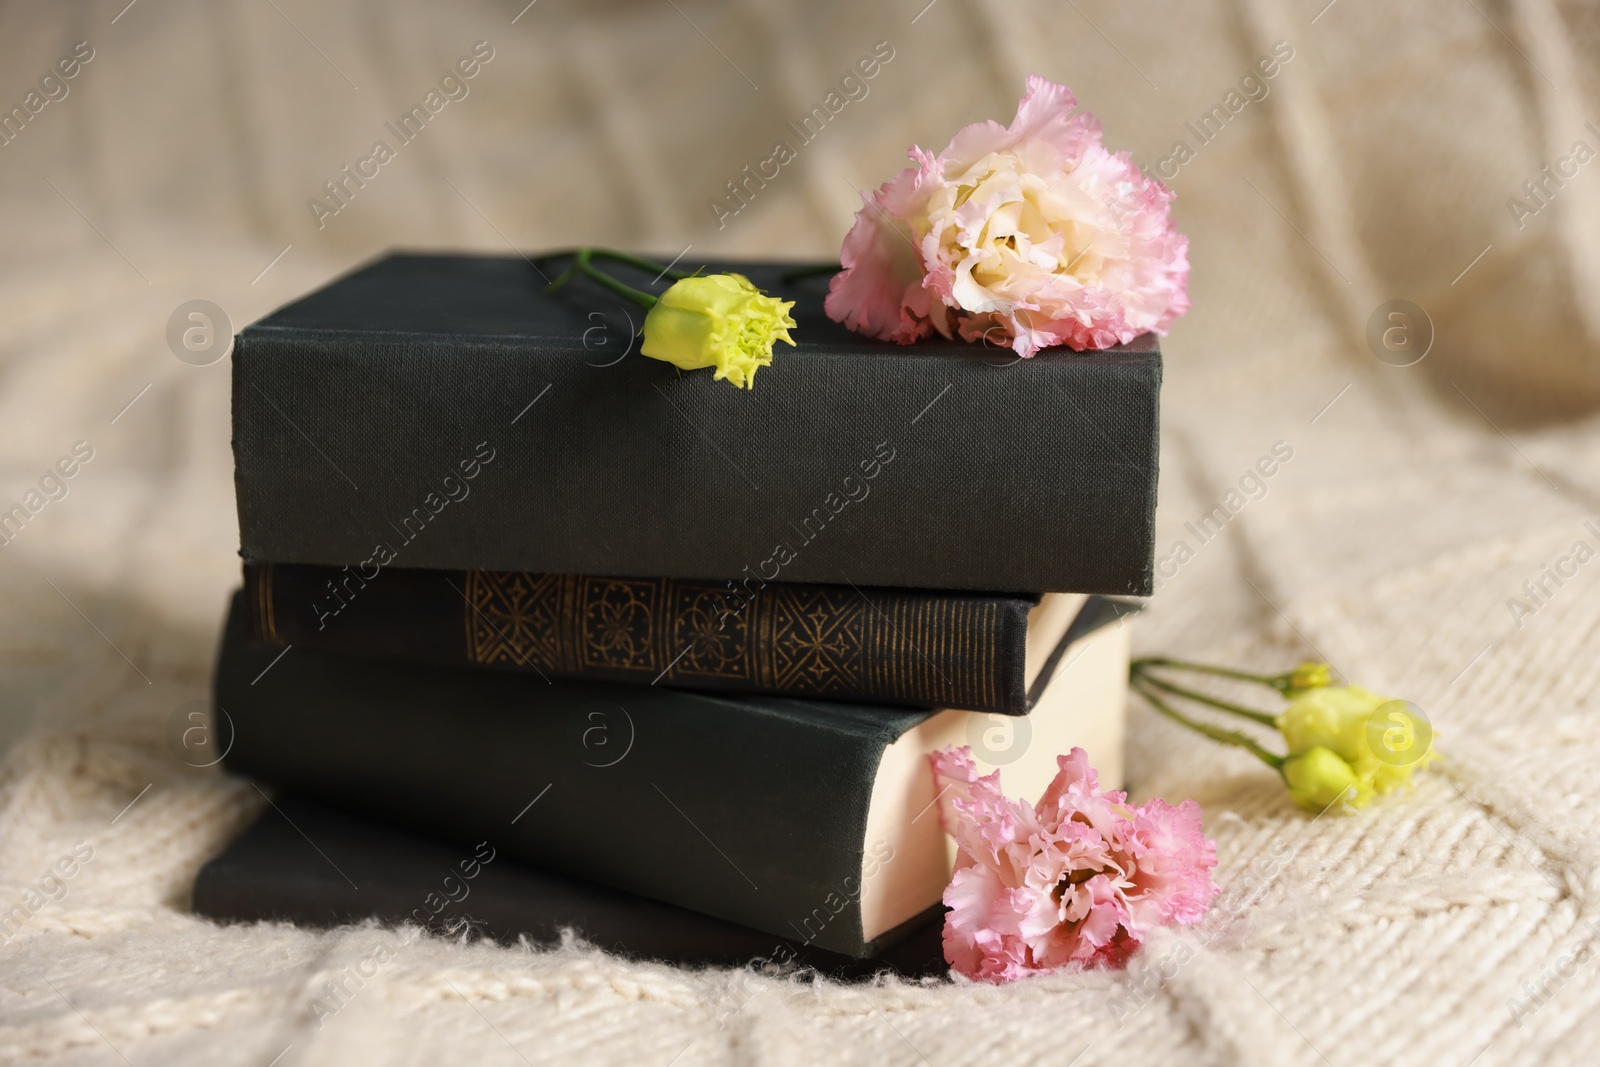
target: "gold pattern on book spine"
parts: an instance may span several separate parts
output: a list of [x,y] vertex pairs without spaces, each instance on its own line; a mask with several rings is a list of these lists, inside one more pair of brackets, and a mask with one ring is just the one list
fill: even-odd
[[658,656],[654,634],[660,612],[659,602],[664,591],[661,580],[579,579],[581,589],[582,663],[583,668],[603,668],[627,671],[654,669]]
[[747,611],[733,612],[727,587],[687,582],[672,582],[671,597],[668,601],[671,623],[670,655],[674,658],[668,677],[720,679],[751,682],[750,619]]
[[765,640],[759,643],[757,659],[762,685],[769,688],[824,693],[861,691],[863,655],[868,628],[867,605],[854,591],[830,587],[786,586],[764,589],[760,595],[768,598]]
[[941,600],[876,592],[876,601],[852,587],[767,585],[741,597],[727,585],[671,579],[623,579],[473,570],[467,573],[465,624],[468,655],[474,663],[531,666],[550,673],[693,683],[698,680],[778,691],[832,695],[877,692],[894,698],[937,705],[965,693],[985,702],[996,700],[995,604],[974,599]]
[[562,670],[559,636],[559,575],[472,571],[466,574],[468,648],[474,662],[485,664],[509,663],[521,666],[532,665],[544,670]]

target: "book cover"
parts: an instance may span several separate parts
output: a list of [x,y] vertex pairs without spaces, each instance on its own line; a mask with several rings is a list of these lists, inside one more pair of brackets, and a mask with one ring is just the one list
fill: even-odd
[[1055,771],[1055,755],[1081,743],[1110,784],[1120,780],[1127,627],[1105,625],[1077,641],[1055,667],[1049,687],[1028,717],[904,709],[829,701],[730,695],[603,682],[545,681],[527,674],[376,660],[249,643],[247,603],[235,598],[216,670],[215,725],[228,769],[306,797],[459,842],[490,841],[510,857],[852,957],[876,955],[913,918],[938,902],[951,870],[949,844],[938,823],[928,751],[969,742],[1024,795],[1039,792]]
[[243,329],[233,349],[233,436],[242,555],[250,562],[505,571],[939,588],[1147,595],[1151,588],[1161,359],[1153,334],[1102,352],[1051,350],[1022,361],[1007,350],[937,339],[903,347],[862,338],[825,318],[825,277],[785,283],[783,263],[732,264],[760,286],[795,302],[797,348],[783,348],[753,390],[739,390],[638,354],[639,310],[580,280],[550,295],[542,289],[565,261],[537,258],[398,254],[384,258]]
[[840,979],[888,971],[910,977],[946,973],[941,944],[942,905],[907,922],[907,933],[882,954],[862,960],[822,950],[792,937],[782,938],[578,878],[564,876],[503,855],[491,840],[461,845],[407,831],[373,819],[362,818],[298,797],[277,797],[248,828],[199,870],[191,896],[195,913],[220,922],[284,921],[324,928],[373,919],[388,925],[411,924],[446,937],[478,936],[509,944],[524,938],[535,944],[555,944],[568,932],[597,947],[622,956],[694,966],[743,966],[753,962],[811,967]]
[[780,583],[716,583],[664,578],[636,579],[476,571],[448,572],[392,568],[374,571],[289,564],[248,564],[243,568],[253,641],[315,650],[525,671],[543,678],[560,677],[1021,714],[1030,707],[1030,687],[1042,665],[1030,646],[1055,647],[1074,617],[1073,611],[1041,612],[1039,597]]

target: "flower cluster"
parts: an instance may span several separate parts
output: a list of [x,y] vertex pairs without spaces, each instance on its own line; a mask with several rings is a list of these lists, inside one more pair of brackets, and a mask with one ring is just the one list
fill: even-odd
[[[1306,661],[1290,672],[1268,675],[1159,657],[1146,657],[1130,664],[1130,683],[1157,711],[1186,727],[1218,741],[1246,749],[1280,774],[1294,802],[1320,813],[1339,803],[1345,809],[1362,808],[1379,796],[1409,787],[1412,775],[1438,758],[1433,743],[1435,736],[1425,712],[1408,701],[1388,698],[1355,685],[1335,685],[1330,664]],[[1277,691],[1290,703],[1276,716],[1174,683],[1155,671],[1183,670],[1261,684]],[[1277,730],[1285,744],[1285,755],[1274,754],[1244,732],[1225,729],[1181,712],[1168,700],[1177,697]]]
[[1352,808],[1363,807],[1375,797],[1409,786],[1412,773],[1437,759],[1430,726],[1409,703],[1385,697],[1355,685],[1314,688],[1297,697],[1277,718],[1277,725],[1287,744],[1287,758],[1280,769],[1293,800],[1309,809],[1320,811],[1339,801]]
[[1172,923],[1191,924],[1199,920],[1219,891],[1210,874],[1216,862],[1215,845],[1204,837],[1199,806],[1192,798],[1176,808],[1156,798],[1130,807],[1123,792],[1102,790],[1082,748],[1058,757],[1059,772],[1036,805],[1010,799],[1001,792],[999,771],[979,778],[969,747],[936,752],[931,758],[940,800],[941,821],[958,846],[957,868],[943,898],[948,910],[943,938],[946,958],[954,970],[969,978],[999,982],[1056,969],[1121,965],[1151,927]]
[[825,306],[831,318],[869,336],[908,344],[931,334],[1009,344],[1023,358],[1044,347],[1063,344],[1077,350],[1106,348],[1151,331],[1162,334],[1189,307],[1187,241],[1170,222],[1170,190],[1142,174],[1126,153],[1111,154],[1103,145],[1100,125],[1065,87],[1034,75],[1009,128],[989,120],[962,128],[937,157],[915,145],[909,154],[914,163],[868,196],[840,250],[843,270],[833,278]]

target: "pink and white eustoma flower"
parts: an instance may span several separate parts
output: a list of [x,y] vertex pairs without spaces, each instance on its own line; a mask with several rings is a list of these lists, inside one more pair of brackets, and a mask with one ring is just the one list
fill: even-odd
[[910,165],[867,198],[841,248],[842,271],[833,277],[825,307],[831,318],[869,336],[907,344],[933,334],[1010,346],[1024,358],[1047,346],[1066,345],[1081,351],[1125,343],[1146,332],[1162,334],[1189,308],[1187,239],[1176,231],[1170,217],[1171,192],[1160,182],[1142,175],[1126,153],[1111,154],[1103,146],[1101,127],[1067,88],[1033,75],[1010,127],[988,121],[966,126],[937,157],[913,145]]
[[1058,969],[1122,965],[1153,926],[1198,922],[1219,890],[1210,873],[1216,862],[1215,845],[1204,837],[1199,805],[1191,799],[1176,807],[1156,798],[1131,807],[1122,791],[1102,791],[1083,748],[1058,757],[1059,772],[1036,805],[1007,798],[1000,789],[999,771],[979,778],[969,748],[943,750],[931,756],[942,822],[958,846],[956,870],[943,898],[948,909],[943,937],[946,960],[956,972],[972,979],[1001,982]]

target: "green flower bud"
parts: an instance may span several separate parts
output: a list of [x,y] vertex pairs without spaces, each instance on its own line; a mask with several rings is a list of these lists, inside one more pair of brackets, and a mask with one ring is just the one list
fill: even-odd
[[1357,686],[1326,686],[1314,689],[1296,698],[1277,718],[1277,724],[1286,741],[1291,756],[1319,746],[1329,748],[1347,762],[1354,764],[1367,752],[1366,723],[1376,709],[1389,699]]
[[774,344],[779,340],[795,345],[787,330],[797,325],[789,313],[794,302],[779,300],[760,291],[743,275],[729,273],[682,278],[671,286],[645,316],[641,354],[690,370],[713,366],[716,380],[726,379],[736,387],[749,388],[756,370],[771,363]]
[[1332,681],[1331,664],[1308,661],[1303,663],[1283,678],[1282,688],[1284,695],[1292,699],[1312,690],[1329,686]]
[[1371,799],[1373,792],[1370,787],[1365,788],[1353,768],[1336,753],[1325,747],[1318,746],[1287,759],[1282,768],[1282,774],[1291,796],[1298,804],[1310,810],[1320,812],[1341,801],[1348,807],[1362,807]]

